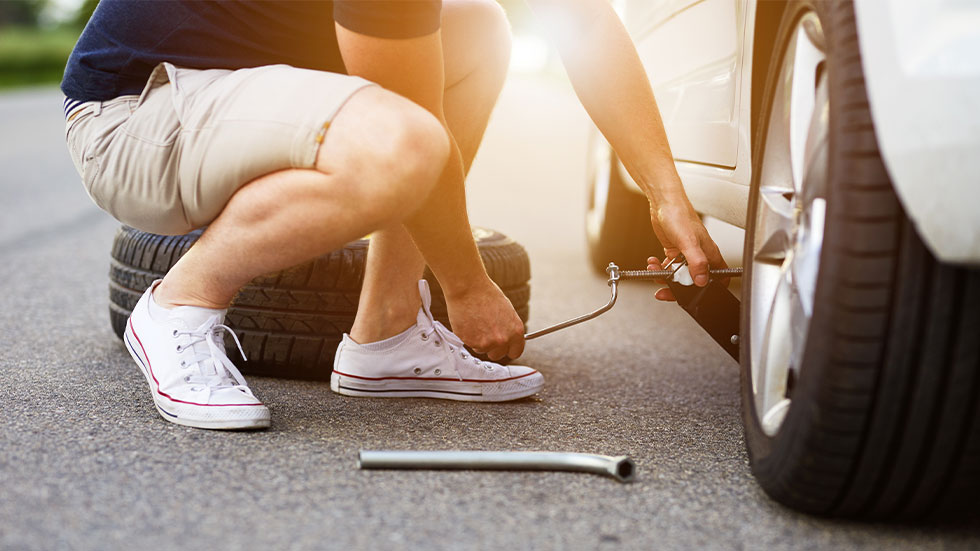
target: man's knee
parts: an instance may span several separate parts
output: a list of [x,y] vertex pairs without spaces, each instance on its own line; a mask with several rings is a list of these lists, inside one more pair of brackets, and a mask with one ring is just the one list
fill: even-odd
[[434,186],[445,166],[450,152],[450,141],[447,131],[443,125],[432,113],[412,102],[396,96],[401,105],[392,110],[391,115],[400,121],[400,131],[389,137],[391,141],[389,145],[391,153],[390,158],[398,163],[406,179],[419,185]]
[[474,18],[479,21],[479,26],[486,34],[484,38],[488,51],[492,52],[494,62],[506,70],[510,58],[512,43],[512,38],[510,24],[503,7],[495,0],[478,0],[473,3]]
[[443,30],[444,50],[447,61],[447,83],[453,83],[471,73],[477,66],[492,67],[501,77],[505,74],[509,64],[512,38],[509,21],[504,10],[496,0],[446,0],[443,5]]
[[449,153],[449,140],[446,130],[435,116],[413,102],[379,87],[371,87],[360,91],[347,102],[334,119],[319,152],[316,169],[326,173],[346,176],[363,202],[383,210],[403,210],[407,206],[415,207],[423,201],[437,181],[446,163]]

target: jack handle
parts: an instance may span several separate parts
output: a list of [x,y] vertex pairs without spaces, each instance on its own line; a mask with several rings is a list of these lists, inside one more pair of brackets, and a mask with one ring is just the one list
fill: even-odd
[[[618,283],[622,280],[640,279],[645,280],[671,278],[680,266],[671,270],[621,270],[615,263],[611,262],[605,270],[609,276],[607,283],[610,288],[610,297],[608,303],[590,313],[526,334],[525,340],[533,339],[591,320],[608,311],[615,305],[618,297]],[[714,277],[736,277],[742,275],[742,268],[710,269],[709,274]]]

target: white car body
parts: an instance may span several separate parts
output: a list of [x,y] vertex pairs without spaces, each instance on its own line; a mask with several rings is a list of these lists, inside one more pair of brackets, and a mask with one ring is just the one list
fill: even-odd
[[[855,7],[866,82],[879,146],[899,198],[923,239],[938,259],[951,263],[980,264],[980,56],[980,3],[969,0],[858,0]],[[634,40],[655,91],[677,167],[692,202],[700,212],[740,227],[745,226],[752,163],[752,84],[753,44],[757,4],[755,0],[626,0],[615,4]],[[638,192],[622,165],[619,173]]]

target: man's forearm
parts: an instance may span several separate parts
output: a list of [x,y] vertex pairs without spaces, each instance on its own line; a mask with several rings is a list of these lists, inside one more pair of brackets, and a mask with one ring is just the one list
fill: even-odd
[[606,0],[528,0],[534,11],[547,20],[551,14],[561,13],[554,22],[563,24],[562,29],[556,29],[554,37],[569,77],[581,102],[638,184],[655,205],[685,197],[673,160],[658,108],[645,71],[625,28]]
[[551,28],[570,79],[582,103],[650,202],[651,225],[663,248],[663,255],[672,258],[681,253],[686,257],[696,284],[702,286],[708,284],[708,265],[723,266],[724,260],[686,195],[676,169],[656,102],[644,68],[625,28],[607,0],[527,0],[537,14],[545,19],[546,27]]
[[474,284],[485,283],[488,278],[471,232],[466,208],[464,178],[462,159],[456,141],[451,139],[450,157],[436,186],[425,202],[413,215],[406,219],[404,223],[420,251],[448,297],[465,291]]

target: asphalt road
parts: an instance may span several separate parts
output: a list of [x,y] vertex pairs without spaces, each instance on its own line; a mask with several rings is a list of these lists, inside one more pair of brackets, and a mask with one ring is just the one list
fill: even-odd
[[[153,410],[144,381],[109,326],[107,310],[108,251],[116,223],[91,205],[78,182],[61,139],[60,95],[52,88],[0,95],[0,433],[0,549],[350,549],[759,549],[975,549],[980,547],[980,527],[965,525],[904,527],[832,521],[796,514],[769,500],[753,482],[747,463],[739,417],[737,366],[675,306],[653,303],[651,288],[627,283],[617,308],[599,320],[530,343],[523,360],[546,374],[546,388],[538,397],[508,404],[478,405],[437,401],[344,398],[331,393],[327,384],[253,377],[250,385],[273,411],[273,428],[259,433],[225,433],[184,428],[164,422]],[[578,314],[604,303],[608,293],[603,279],[587,269],[581,230],[586,117],[565,85],[522,78],[509,83],[474,168],[469,189],[473,222],[504,231],[526,245],[533,261],[532,329]],[[561,450],[631,455],[638,463],[638,480],[629,486],[591,475],[566,473],[362,472],[355,468],[359,448]]]

